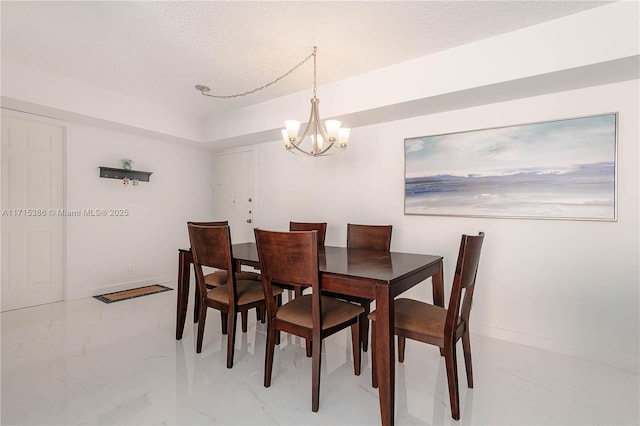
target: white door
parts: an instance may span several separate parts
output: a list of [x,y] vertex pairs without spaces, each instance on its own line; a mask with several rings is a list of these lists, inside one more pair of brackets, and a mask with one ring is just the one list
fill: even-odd
[[231,231],[232,243],[254,242],[253,223],[255,204],[254,188],[255,164],[255,156],[254,151],[244,151],[235,153],[216,155],[214,162],[214,220],[228,220]]
[[1,227],[1,310],[3,311],[59,301],[64,298],[63,277],[63,215],[57,210],[63,208],[63,127],[2,116],[1,159],[2,184],[1,203],[2,216]]

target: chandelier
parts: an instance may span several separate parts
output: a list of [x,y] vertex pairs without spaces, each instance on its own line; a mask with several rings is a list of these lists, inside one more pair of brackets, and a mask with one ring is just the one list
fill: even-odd
[[[317,156],[324,155],[335,145],[343,150],[347,147],[350,129],[346,128],[341,128],[341,122],[337,120],[327,120],[324,127],[320,121],[318,108],[319,100],[317,97],[317,47],[314,46],[312,55],[314,64],[313,70],[314,74],[313,81],[313,97],[311,100],[311,109],[308,122],[301,136],[298,136],[301,123],[296,120],[285,120],[285,129],[281,130],[283,141],[287,150],[291,152],[298,152],[312,156]],[[310,148],[305,149],[302,145],[308,135],[310,138]]]
[[317,47],[313,47],[313,52],[286,73],[267,84],[246,92],[229,95],[217,95],[209,94],[210,88],[203,85],[194,86],[203,95],[223,99],[234,98],[251,94],[266,88],[286,77],[311,58],[313,58],[313,97],[311,101],[311,111],[305,128],[300,136],[299,133],[301,122],[294,120],[285,120],[285,129],[280,130],[286,150],[293,153],[298,153],[312,156],[331,155],[327,152],[332,148],[336,148],[337,153],[347,149],[350,129],[341,127],[342,123],[337,120],[326,120],[324,124],[320,121],[319,114],[317,92]]

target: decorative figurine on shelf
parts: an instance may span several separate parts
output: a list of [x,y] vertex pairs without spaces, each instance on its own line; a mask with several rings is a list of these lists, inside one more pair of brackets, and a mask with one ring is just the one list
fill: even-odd
[[139,182],[139,180],[137,179],[133,179],[132,182],[133,182],[133,186],[138,186]]
[[131,178],[125,177],[123,179],[123,184],[126,186],[128,186],[131,180],[129,179]]
[[134,162],[133,160],[129,159],[122,159],[122,168],[127,170],[131,170],[132,169],[132,165]]

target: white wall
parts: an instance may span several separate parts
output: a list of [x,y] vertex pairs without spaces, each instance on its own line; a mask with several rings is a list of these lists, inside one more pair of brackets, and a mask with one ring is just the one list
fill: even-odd
[[[134,284],[143,284],[169,282],[170,286],[175,287],[177,272],[177,248],[188,246],[186,221],[210,219],[213,210],[212,191],[212,174],[213,152],[120,132],[75,124],[68,124],[66,137],[67,209],[128,209],[129,217],[67,217],[66,259],[67,263],[66,290],[67,300],[128,288]],[[99,178],[98,166],[119,167],[121,158],[134,159],[133,169],[153,172],[149,182],[141,182],[138,187],[125,187],[122,180]],[[134,273],[129,273],[129,265],[134,266]]]
[[[327,245],[345,245],[347,223],[393,224],[392,251],[442,254],[445,259],[445,288],[450,288],[461,234],[484,231],[486,235],[478,278],[471,328],[474,332],[574,355],[595,359],[631,370],[638,371],[640,325],[639,308],[639,119],[638,95],[640,84],[637,80],[529,98],[353,129],[349,150],[339,156],[316,158],[295,156],[285,152],[280,142],[256,145],[258,161],[256,226],[270,229],[286,229],[289,220],[328,221]],[[404,138],[596,114],[617,111],[619,115],[618,155],[618,222],[609,222],[404,216],[403,209]],[[411,296],[430,300],[430,284],[411,289]]]

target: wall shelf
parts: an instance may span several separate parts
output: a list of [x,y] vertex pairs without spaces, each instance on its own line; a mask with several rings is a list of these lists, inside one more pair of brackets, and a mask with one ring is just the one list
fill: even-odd
[[149,177],[153,172],[140,171],[136,170],[132,170],[117,168],[106,167],[100,166],[100,177],[103,178],[121,179],[128,178],[131,180],[135,180],[143,182],[149,182]]

